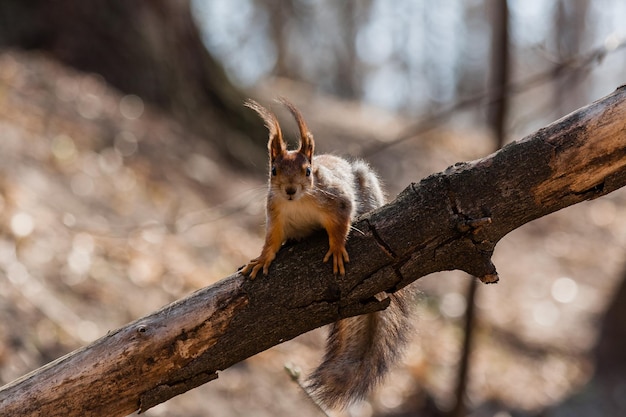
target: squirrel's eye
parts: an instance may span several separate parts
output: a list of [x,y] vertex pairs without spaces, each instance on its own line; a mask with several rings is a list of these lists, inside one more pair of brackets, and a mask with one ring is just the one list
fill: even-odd
[[311,168],[309,165],[306,169],[306,176],[308,177],[310,176],[312,171],[311,172]]
[[277,175],[277,171],[275,166],[274,165],[271,169],[271,172],[272,176],[276,176]]

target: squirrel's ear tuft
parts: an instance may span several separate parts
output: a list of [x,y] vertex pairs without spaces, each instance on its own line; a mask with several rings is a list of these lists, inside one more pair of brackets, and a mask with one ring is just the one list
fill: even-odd
[[297,151],[301,153],[310,161],[312,161],[314,150],[315,145],[312,133],[308,129],[303,117],[299,110],[290,102],[284,97],[280,97],[276,100],[284,105],[292,114],[296,120],[300,133],[300,147]]
[[244,104],[247,107],[255,111],[263,120],[269,131],[269,136],[268,147],[271,163],[280,155],[286,151],[286,145],[283,139],[282,134],[278,120],[273,113],[252,99],[247,99]]

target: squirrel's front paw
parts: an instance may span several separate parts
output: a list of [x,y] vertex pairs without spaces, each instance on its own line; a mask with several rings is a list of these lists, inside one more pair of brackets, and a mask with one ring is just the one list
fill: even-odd
[[349,262],[349,257],[347,252],[344,246],[337,247],[331,247],[324,257],[324,262],[327,262],[330,258],[331,254],[333,258],[333,274],[345,275],[345,271],[344,262]]
[[244,275],[249,275],[250,279],[254,279],[259,271],[262,269],[264,275],[268,275],[269,268],[274,258],[272,257],[260,257],[250,261],[240,272]]

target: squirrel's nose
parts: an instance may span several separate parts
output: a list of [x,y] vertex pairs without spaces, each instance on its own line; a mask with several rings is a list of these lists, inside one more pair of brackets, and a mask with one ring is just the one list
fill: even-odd
[[285,191],[288,196],[292,196],[296,194],[296,189],[297,188],[289,186],[291,187],[285,187]]

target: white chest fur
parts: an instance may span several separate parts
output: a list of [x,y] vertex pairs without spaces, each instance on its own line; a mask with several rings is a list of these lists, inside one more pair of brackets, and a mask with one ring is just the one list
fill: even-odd
[[286,239],[300,239],[306,237],[315,231],[323,228],[320,209],[310,201],[306,201],[306,196],[297,200],[286,200],[281,202],[280,207],[280,213],[279,220],[282,224]]

